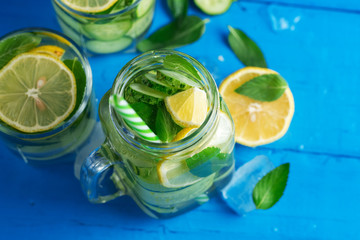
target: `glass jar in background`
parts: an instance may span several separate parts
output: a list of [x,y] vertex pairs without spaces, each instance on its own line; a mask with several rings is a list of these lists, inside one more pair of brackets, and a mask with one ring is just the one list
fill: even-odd
[[[7,65],[3,66],[0,72],[1,77],[8,81],[4,81],[0,83],[3,93],[0,89],[0,100],[2,111],[6,111],[17,102],[12,100],[9,96],[17,86],[12,86],[16,81],[8,71],[14,71],[17,78],[21,79],[23,71],[31,77],[39,78],[38,86],[33,86],[28,90],[25,88],[21,90],[17,98],[27,96],[29,102],[34,98],[37,102],[37,92],[40,88],[39,82],[44,76],[44,71],[41,69],[49,69],[49,64],[56,67],[56,61],[61,67],[64,63],[68,68],[74,74],[77,94],[74,109],[67,118],[54,127],[48,130],[36,132],[24,132],[15,128],[0,120],[0,139],[12,150],[19,153],[23,160],[28,163],[35,164],[43,164],[68,161],[73,161],[81,155],[88,154],[86,149],[89,144],[89,140],[96,124],[96,105],[92,85],[92,75],[89,63],[85,55],[77,48],[73,42],[62,34],[48,29],[38,28],[28,28],[9,33],[1,38],[0,42],[10,44],[14,47],[25,48],[29,48],[26,52],[17,54],[14,58],[22,55],[39,62],[35,68],[30,66],[31,64],[21,66],[19,63],[16,68],[8,69]],[[50,91],[48,98],[57,98],[56,88],[52,94]],[[30,109],[25,104],[20,111],[24,113]],[[47,106],[48,103],[45,97],[42,101]],[[46,86],[47,80],[44,80],[43,90]],[[51,103],[61,105],[61,103],[55,101]],[[52,77],[58,73],[55,72],[50,74]],[[33,43],[34,47],[28,47]],[[26,63],[32,63],[28,59]],[[32,71],[34,75],[28,74]],[[42,110],[41,105],[40,108],[33,108]],[[8,48],[8,52],[13,51]],[[49,77],[48,82],[52,82]],[[33,96],[29,92],[33,91]],[[42,93],[39,93],[40,99]]]
[[99,13],[88,13],[75,10],[67,5],[61,0],[52,0],[53,6],[55,10],[58,21],[64,33],[74,40],[78,44],[82,47],[88,55],[97,54],[104,54],[122,51],[134,47],[136,41],[144,36],[150,27],[153,19],[155,4],[155,0],[134,0],[130,5],[126,5],[125,8],[118,7],[123,2],[127,0],[120,0],[107,11]]

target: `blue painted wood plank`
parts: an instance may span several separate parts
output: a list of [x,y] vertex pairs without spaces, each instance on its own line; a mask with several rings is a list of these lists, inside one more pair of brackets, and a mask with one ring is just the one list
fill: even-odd
[[318,1],[310,0],[254,0],[256,1],[248,0],[240,1],[242,2],[256,2],[270,4],[276,4],[289,5],[306,7],[311,8],[321,8],[329,10],[340,10],[352,12],[356,12],[360,11],[360,2],[356,0],[349,0],[345,1],[339,0],[333,0],[329,1],[325,0],[316,0]]
[[[360,47],[360,15],[356,13],[358,1],[285,1],[291,5],[271,4],[265,1],[236,1],[226,14],[214,17],[206,16],[192,5],[189,13],[211,18],[205,34],[197,43],[178,49],[199,59],[213,74],[218,85],[228,75],[243,66],[227,46],[227,24],[242,29],[260,45],[271,68],[278,71],[287,79],[295,97],[296,110],[293,122],[284,138],[275,143],[263,147],[251,148],[236,145],[237,167],[259,154],[266,154],[278,165],[284,162],[291,162],[289,182],[283,198],[271,210],[251,212],[244,217],[236,216],[218,197],[189,213],[169,220],[153,220],[142,213],[131,199],[126,197],[101,205],[90,204],[81,191],[71,165],[61,165],[42,167],[28,166],[0,144],[0,159],[3,171],[0,177],[0,229],[5,237],[31,239],[84,239],[130,239],[196,239],[356,239],[360,239],[360,208],[358,204],[360,197],[359,183],[360,149],[357,139],[359,133],[360,97],[356,90],[360,87],[359,79]],[[50,1],[45,0],[37,1],[36,7],[29,1],[8,2],[0,10],[0,35],[22,27],[41,26],[59,30]],[[111,86],[117,72],[138,53],[90,57],[97,99],[101,97]],[[163,1],[158,1],[152,32],[170,19]],[[291,24],[288,30],[275,31],[272,26],[272,16],[279,20],[283,18]],[[300,16],[298,23],[293,21]]]
[[[165,239],[178,239],[182,237],[207,237],[212,240],[222,236],[226,239],[237,236],[243,239],[337,239],[341,236],[348,239],[355,239],[360,236],[360,231],[358,227],[360,221],[357,214],[360,210],[358,203],[360,194],[349,182],[359,183],[360,179],[358,172],[360,165],[359,159],[348,158],[344,159],[328,156],[322,156],[281,150],[277,151],[266,149],[251,150],[237,145],[236,152],[237,156],[242,159],[249,159],[258,154],[266,154],[273,160],[275,165],[287,162],[291,163],[291,171],[289,181],[283,197],[271,210],[251,212],[244,217],[239,217],[228,208],[220,198],[213,199],[208,203],[182,216],[167,220],[155,220],[148,217],[139,210],[133,201],[128,198],[122,198],[103,205],[95,205],[88,203],[80,191],[77,181],[71,174],[71,169],[68,165],[44,168],[32,168],[23,164],[15,164],[18,168],[11,169],[0,176],[0,182],[8,181],[7,188],[7,201],[1,204],[1,212],[0,225],[6,233],[17,238],[29,236],[48,236],[53,232],[57,233],[52,239],[60,239],[75,234],[79,236],[86,236],[90,239],[97,239],[101,237],[120,237],[132,236],[136,239],[157,238],[161,236]],[[28,178],[18,178],[20,174]]]

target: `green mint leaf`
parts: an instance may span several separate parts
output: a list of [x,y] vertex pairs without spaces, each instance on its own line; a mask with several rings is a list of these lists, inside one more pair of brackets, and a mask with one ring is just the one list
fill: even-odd
[[188,5],[189,1],[187,0],[167,0],[167,2],[168,8],[169,8],[172,15],[177,22],[180,25],[187,15]]
[[82,66],[82,65],[77,58],[75,58],[71,60],[64,60],[63,62],[73,73],[76,80],[76,90],[77,94],[76,97],[76,102],[75,107],[73,111],[67,119],[71,118],[76,111],[80,105],[83,99],[85,93],[86,83],[86,75]]
[[168,142],[172,140],[181,128],[174,122],[171,116],[166,109],[165,105],[161,103],[158,109],[156,117],[155,130],[156,135],[157,135],[162,142]]
[[208,176],[224,167],[229,165],[229,161],[231,161],[231,155],[226,153],[220,153],[220,149],[216,147],[208,147],[191,157],[185,160],[190,172],[194,175],[201,177],[205,177]]
[[274,169],[264,176],[256,185],[253,191],[253,201],[257,209],[268,209],[275,205],[279,200],[282,196],[286,186],[289,172],[290,165],[289,163],[285,163]]
[[202,36],[205,31],[205,24],[208,20],[203,20],[196,16],[186,16],[179,26],[175,20],[169,24],[162,27],[155,32],[148,38],[141,41],[137,44],[137,49],[142,52],[158,49],[165,48],[171,49],[180,47],[185,45],[190,44],[198,40]]
[[187,73],[191,76],[196,79],[200,79],[198,72],[193,65],[183,58],[179,56],[175,55],[170,55],[166,56],[163,63],[165,68],[170,69],[168,70],[181,71]]
[[278,74],[265,74],[254,78],[240,86],[239,88],[235,89],[235,92],[249,97],[255,100],[269,102],[274,101],[281,97],[288,86],[286,81]]
[[34,48],[40,44],[41,40],[41,38],[30,33],[24,33],[0,41],[0,69],[2,69],[11,59],[20,54],[28,51]]
[[261,50],[254,41],[247,36],[244,32],[238,29],[233,28],[230,26],[228,26],[230,32],[228,37],[228,41],[232,49],[238,58],[244,65],[249,66],[254,66],[266,68],[267,66],[265,59]]
[[157,106],[149,104],[142,102],[137,102],[130,104],[131,106],[134,110],[146,124],[154,133],[156,131],[155,126],[156,119],[157,113]]

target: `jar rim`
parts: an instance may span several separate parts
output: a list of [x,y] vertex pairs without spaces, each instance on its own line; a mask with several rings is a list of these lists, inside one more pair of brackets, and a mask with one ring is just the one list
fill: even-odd
[[[71,118],[65,121],[54,128],[44,132],[36,133],[23,133],[9,127],[3,126],[0,122],[0,127],[1,131],[8,135],[23,139],[36,139],[43,138],[54,135],[62,131],[72,125],[82,113],[85,109],[87,105],[90,100],[93,86],[92,79],[92,73],[89,62],[85,54],[79,46],[71,39],[65,35],[57,31],[50,29],[46,28],[34,27],[29,28],[24,28],[13,31],[6,34],[0,37],[0,41],[12,36],[23,33],[36,33],[40,34],[45,33],[50,33],[60,37],[70,43],[69,47],[74,51],[84,69],[86,77],[86,84],[83,98],[78,108]],[[53,38],[51,35],[47,37]]]
[[[190,147],[198,142],[208,131],[215,124],[220,106],[219,103],[219,93],[214,79],[207,69],[199,62],[194,58],[184,53],[173,50],[153,50],[144,53],[136,57],[127,63],[120,71],[116,77],[110,93],[113,94],[122,93],[127,83],[136,70],[139,71],[139,64],[152,60],[156,65],[158,59],[161,59],[168,55],[177,55],[188,61],[195,66],[200,74],[201,80],[206,82],[202,82],[209,101],[209,109],[206,118],[200,127],[188,136],[176,142],[160,143],[151,142],[135,135],[132,138],[126,131],[131,131],[127,126],[121,117],[116,117],[117,115],[114,109],[109,105],[109,111],[111,120],[118,134],[128,143],[138,148],[142,148],[156,152],[177,152]],[[127,128],[125,132],[123,128]]]
[[60,7],[73,14],[75,14],[85,18],[100,19],[108,18],[117,16],[125,13],[133,9],[138,6],[138,5],[142,0],[137,0],[130,5],[123,9],[117,12],[109,14],[100,14],[98,15],[89,13],[85,13],[71,8],[65,4],[60,0],[52,0],[54,3],[55,4],[59,5]]

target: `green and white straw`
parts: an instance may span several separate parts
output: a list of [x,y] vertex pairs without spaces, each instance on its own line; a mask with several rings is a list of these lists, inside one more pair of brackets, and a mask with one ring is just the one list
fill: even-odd
[[159,143],[161,143],[160,139],[154,133],[139,116],[134,110],[127,102],[124,98],[118,95],[115,94],[111,96],[110,95],[109,102],[111,105],[116,111],[133,130],[144,139],[148,141]]

